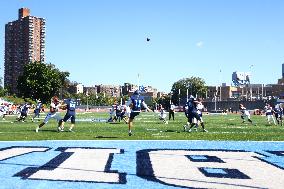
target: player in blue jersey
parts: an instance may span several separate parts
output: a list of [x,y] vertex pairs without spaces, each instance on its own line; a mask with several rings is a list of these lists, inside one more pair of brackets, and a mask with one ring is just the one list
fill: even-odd
[[140,114],[142,106],[148,110],[148,111],[152,111],[152,110],[148,108],[147,104],[144,102],[144,98],[140,95],[140,91],[138,90],[136,90],[127,102],[126,105],[127,107],[131,107],[131,111],[128,122],[128,133],[130,137],[132,134],[132,133],[131,129],[133,125],[133,121],[136,116]]
[[27,117],[28,112],[30,107],[30,105],[26,102],[25,104],[21,106],[20,111],[20,117],[16,120],[24,122]]
[[278,124],[278,125],[282,125],[280,126],[284,125],[282,124],[283,120],[283,110],[282,106],[283,106],[281,102],[280,104],[276,104],[273,110],[275,115],[276,120]]
[[62,121],[61,120],[61,124],[58,128],[58,131],[64,131],[64,123],[68,121],[70,118],[71,120],[71,125],[69,129],[70,132],[73,132],[73,130],[72,130],[75,124],[76,115],[75,111],[76,109],[77,101],[74,99],[68,99],[65,101],[65,105],[64,105],[67,111]]
[[37,100],[37,104],[34,110],[34,116],[32,118],[32,122],[34,122],[34,120],[36,117],[39,118],[41,109],[42,109],[42,104],[40,100]]
[[184,108],[185,110],[185,114],[188,120],[187,125],[184,125],[184,130],[186,131],[187,128],[189,128],[188,132],[189,132],[193,131],[191,129],[195,126],[194,119],[195,118],[197,122],[199,121],[202,127],[202,131],[204,132],[208,132],[205,128],[204,123],[199,114],[198,113],[197,105],[199,102],[192,96],[191,96],[186,104]]

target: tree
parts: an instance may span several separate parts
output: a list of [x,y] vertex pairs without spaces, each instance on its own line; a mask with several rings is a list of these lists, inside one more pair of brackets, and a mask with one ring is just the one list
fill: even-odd
[[6,92],[2,86],[2,77],[0,77],[0,97],[4,96]]
[[35,62],[33,63],[25,64],[24,68],[23,73],[18,79],[18,83],[17,88],[18,86],[19,95],[20,95],[26,98],[30,98],[34,100],[36,99],[40,99],[44,102],[48,102],[54,95],[58,95],[60,90],[64,84],[69,74],[68,72],[62,72],[53,65],[51,64],[46,64],[39,62]]
[[154,98],[153,101],[153,106],[157,105],[161,105],[164,107],[162,108],[169,109],[170,107],[170,98],[171,98],[170,94],[166,95],[165,95],[159,98]]
[[187,95],[187,90],[189,96],[192,95],[195,97],[204,97],[206,93],[207,89],[206,85],[205,87],[205,82],[202,78],[196,77],[191,77],[189,78],[185,78],[181,79],[173,84],[171,91],[173,103],[178,104],[186,99]]

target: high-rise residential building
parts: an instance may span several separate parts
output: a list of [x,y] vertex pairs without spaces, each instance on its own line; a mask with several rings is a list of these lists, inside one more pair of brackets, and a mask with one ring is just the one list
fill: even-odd
[[284,78],[284,62],[282,65],[282,78]]
[[23,68],[25,64],[32,62],[45,62],[45,19],[36,17],[30,15],[30,10],[27,8],[20,8],[18,14],[18,20],[13,21],[9,22],[5,25],[5,60],[4,83],[4,87],[8,89],[11,93],[17,93],[17,82],[18,78],[23,72]]

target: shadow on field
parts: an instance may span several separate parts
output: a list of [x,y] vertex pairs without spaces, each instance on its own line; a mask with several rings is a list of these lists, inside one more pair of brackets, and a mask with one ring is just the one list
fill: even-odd
[[[41,132],[51,132],[62,133],[57,131],[58,130],[39,130],[39,134]],[[34,132],[36,131],[34,130],[30,130]],[[63,130],[62,132],[64,132]]]
[[110,124],[120,124],[124,122],[122,122],[107,122]]
[[98,138],[109,139],[117,138],[119,137],[107,136],[97,136],[94,138]]
[[180,133],[180,131],[172,130],[166,130],[163,132],[173,132]]

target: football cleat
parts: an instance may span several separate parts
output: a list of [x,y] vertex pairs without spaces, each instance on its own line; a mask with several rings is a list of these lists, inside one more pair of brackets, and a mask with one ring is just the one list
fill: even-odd
[[59,131],[57,132],[63,132],[64,131],[64,127],[63,129],[60,125],[57,130]]
[[205,129],[203,129],[202,132],[209,132]]
[[187,129],[187,125],[183,125],[184,131],[184,133]]
[[74,132],[70,127],[69,132],[73,132],[74,134]]

